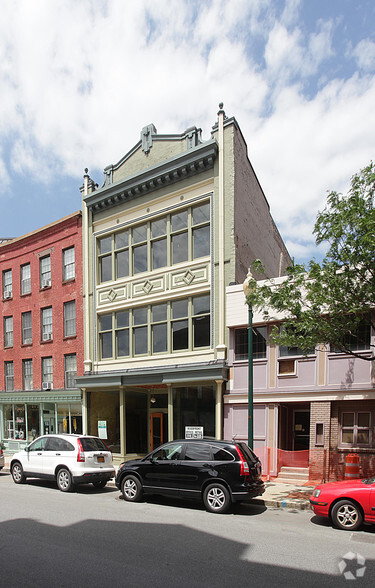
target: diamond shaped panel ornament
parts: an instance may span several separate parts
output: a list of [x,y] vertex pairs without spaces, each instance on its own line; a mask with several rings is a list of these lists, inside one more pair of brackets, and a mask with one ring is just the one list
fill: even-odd
[[147,294],[149,294],[153,287],[149,280],[148,280],[144,283],[143,287],[143,291]]
[[187,270],[183,278],[183,281],[188,285],[190,285],[194,279],[194,276],[190,270]]
[[117,295],[116,294],[113,289],[111,289],[108,294],[108,297],[111,302],[113,302],[115,299]]

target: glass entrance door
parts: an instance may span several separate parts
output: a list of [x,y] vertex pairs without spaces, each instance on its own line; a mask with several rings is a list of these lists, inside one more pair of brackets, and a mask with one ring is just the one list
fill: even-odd
[[294,438],[293,449],[294,451],[303,450],[309,450],[310,430],[310,412],[303,410],[294,410]]
[[151,451],[164,443],[163,417],[163,413],[150,413],[151,423]]

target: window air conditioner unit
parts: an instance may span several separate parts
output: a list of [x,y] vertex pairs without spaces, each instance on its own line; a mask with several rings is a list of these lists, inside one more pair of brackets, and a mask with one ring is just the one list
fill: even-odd
[[47,333],[43,334],[43,341],[53,340],[52,339],[52,333]]
[[51,390],[53,389],[53,385],[52,382],[42,382],[42,389],[45,390]]
[[4,292],[4,299],[8,299],[12,298],[12,291],[8,291]]
[[24,340],[24,344],[32,344],[32,340],[31,338],[27,338]]
[[41,285],[42,288],[46,288],[51,286],[51,280],[47,279],[43,279]]

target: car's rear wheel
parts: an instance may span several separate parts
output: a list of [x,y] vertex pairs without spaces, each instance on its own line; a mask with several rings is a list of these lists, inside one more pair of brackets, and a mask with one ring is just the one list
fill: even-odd
[[74,486],[71,474],[68,469],[64,468],[61,468],[58,472],[56,478],[57,485],[59,490],[63,492],[68,492],[72,490]]
[[15,462],[11,467],[11,472],[13,480],[16,484],[20,484],[25,483],[26,479],[26,477],[24,474],[22,466],[19,462]]
[[216,483],[212,483],[205,488],[203,495],[203,501],[206,509],[211,512],[216,513],[224,513],[228,511],[231,505],[231,500],[229,492],[226,487],[220,484]]
[[336,503],[333,508],[331,516],[333,525],[337,528],[351,531],[356,530],[361,527],[363,520],[363,516],[361,511],[359,507],[353,502],[348,499],[343,499]]
[[100,481],[93,482],[93,486],[98,489],[103,488],[106,486],[107,482],[107,480],[98,480]]
[[121,489],[123,496],[126,501],[135,502],[139,501],[142,497],[143,491],[141,483],[136,476],[130,475],[126,475],[123,479],[121,483]]

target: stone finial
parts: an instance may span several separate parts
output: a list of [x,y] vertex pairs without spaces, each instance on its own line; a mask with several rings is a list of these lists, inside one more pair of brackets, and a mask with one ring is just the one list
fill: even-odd
[[218,115],[223,114],[225,118],[225,111],[223,110],[223,106],[224,106],[223,102],[220,102],[219,104],[219,108]]
[[153,143],[152,137],[157,134],[156,127],[152,124],[150,124],[142,129],[141,133],[142,149],[147,155],[152,146],[152,141]]

